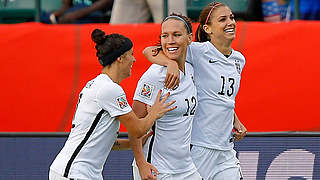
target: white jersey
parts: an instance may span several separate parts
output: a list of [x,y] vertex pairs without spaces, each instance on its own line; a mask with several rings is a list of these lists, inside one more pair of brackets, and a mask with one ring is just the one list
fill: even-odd
[[196,114],[194,119],[191,144],[219,150],[229,150],[233,148],[233,138],[232,134],[234,117],[235,99],[239,89],[242,70],[245,64],[245,58],[240,52],[233,50],[231,54],[228,58],[226,57],[214,47],[212,43],[208,42],[198,43],[200,42],[194,42],[188,46],[187,57],[187,61],[193,65],[195,73],[194,76],[198,94],[198,102],[199,102]]
[[168,90],[164,88],[164,80],[166,76],[167,68],[153,63],[148,70],[143,75],[139,81],[134,95],[134,99],[149,105],[153,105],[155,101],[158,91],[162,89],[162,97],[169,91],[171,92],[167,102],[174,100],[176,100],[175,106],[177,106],[176,109],[167,113],[161,118],[156,121],[154,127],[154,133],[151,138],[150,143],[146,143],[144,147],[148,151],[145,154],[147,161],[152,163],[157,168],[160,173],[176,174],[191,171],[197,171],[191,157],[190,148],[191,135],[192,127],[192,123],[195,111],[197,105],[196,90],[193,79],[193,68],[189,63],[185,63],[185,74],[180,71],[180,85],[175,90]]
[[129,113],[132,110],[127,101],[126,96],[122,88],[111,80],[106,74],[100,74],[94,79],[88,82],[79,95],[79,99],[73,121],[72,122],[72,128],[68,138],[64,146],[49,168],[62,176],[69,178],[82,179],[99,180],[103,180],[102,173],[103,167],[107,158],[116,139],[120,127],[120,123],[116,118],[117,116]]

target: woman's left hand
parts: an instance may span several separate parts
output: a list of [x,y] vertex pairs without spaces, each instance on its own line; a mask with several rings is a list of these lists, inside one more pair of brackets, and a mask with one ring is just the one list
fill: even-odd
[[237,141],[241,140],[245,135],[246,137],[247,131],[247,130],[243,124],[238,120],[235,120],[234,123],[234,128],[235,132],[234,136]]

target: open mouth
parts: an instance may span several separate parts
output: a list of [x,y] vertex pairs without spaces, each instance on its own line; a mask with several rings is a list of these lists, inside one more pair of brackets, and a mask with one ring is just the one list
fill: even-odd
[[227,33],[234,34],[235,33],[235,29],[233,28],[228,28],[230,29],[226,29],[223,31]]
[[167,48],[168,52],[173,53],[177,51],[179,49],[177,47],[173,47],[171,48]]

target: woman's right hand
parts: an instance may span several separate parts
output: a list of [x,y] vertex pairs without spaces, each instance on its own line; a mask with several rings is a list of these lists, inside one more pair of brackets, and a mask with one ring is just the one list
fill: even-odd
[[155,103],[150,107],[151,106],[147,106],[148,115],[149,114],[151,114],[156,116],[156,120],[157,119],[161,118],[164,114],[177,108],[177,106],[175,106],[169,107],[177,101],[174,100],[168,103],[164,104],[165,102],[168,98],[170,94],[169,92],[160,100],[161,95],[162,91],[163,90],[159,90],[158,94],[157,95]]
[[137,164],[139,169],[139,173],[141,177],[141,180],[156,180],[157,178],[158,173],[159,173],[157,169],[151,164],[147,162],[146,162],[142,164]]
[[180,73],[179,68],[177,62],[170,60],[168,63],[167,68],[167,72],[166,77],[164,83],[166,84],[164,84],[167,89],[174,89],[179,86],[180,80]]

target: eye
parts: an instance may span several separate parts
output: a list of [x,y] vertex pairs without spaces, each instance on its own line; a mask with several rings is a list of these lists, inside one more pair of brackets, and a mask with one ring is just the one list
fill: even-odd
[[223,22],[227,19],[224,17],[222,18],[221,19],[220,17],[219,22]]
[[174,36],[178,37],[183,35],[179,33],[175,33]]
[[233,15],[231,15],[230,18],[231,20],[235,20],[235,16]]
[[161,38],[167,38],[169,36],[167,34],[163,34],[162,33]]

